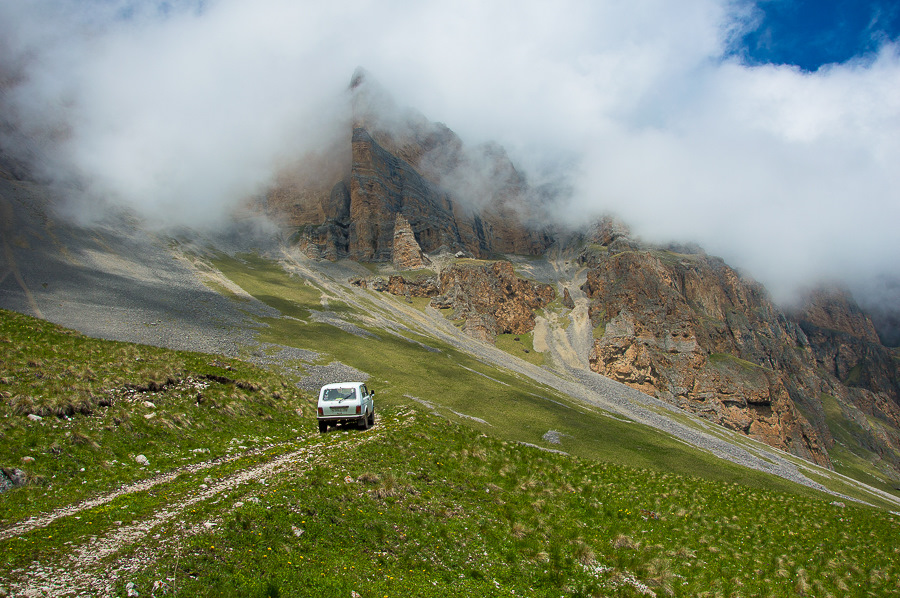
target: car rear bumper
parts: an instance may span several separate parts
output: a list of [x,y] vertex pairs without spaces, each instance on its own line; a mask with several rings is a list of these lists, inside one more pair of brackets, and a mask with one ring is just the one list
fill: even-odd
[[335,415],[317,416],[318,421],[338,422],[343,421],[356,421],[364,419],[366,416],[366,414],[357,414],[353,414],[343,415]]

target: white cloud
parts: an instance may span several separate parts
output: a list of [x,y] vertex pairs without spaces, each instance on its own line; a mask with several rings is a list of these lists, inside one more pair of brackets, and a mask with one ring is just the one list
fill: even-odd
[[569,202],[574,221],[603,210],[617,211],[648,239],[696,240],[783,294],[813,276],[859,278],[883,271],[898,273],[900,207],[900,60],[896,46],[887,44],[875,59],[828,67],[812,74],[783,66],[747,67],[726,56],[737,33],[755,22],[747,4],[728,0],[638,1],[597,0],[460,2],[232,0],[164,4],[65,0],[0,0],[0,35],[8,65],[24,64],[27,79],[7,88],[5,101],[31,136],[59,141],[63,124],[68,132],[49,159],[55,171],[86,178],[90,193],[177,221],[202,222],[265,185],[278,162],[347,135],[344,91],[355,66],[363,65],[402,102],[447,125],[471,143],[497,140],[537,180],[551,168],[564,168],[576,193]]

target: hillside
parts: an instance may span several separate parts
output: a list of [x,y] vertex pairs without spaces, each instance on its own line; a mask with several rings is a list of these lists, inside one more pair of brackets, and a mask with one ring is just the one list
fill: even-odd
[[[286,170],[267,195],[264,213],[283,222],[291,245],[313,259],[392,262],[399,271],[384,286],[375,280],[360,282],[395,294],[429,298],[432,308],[450,309],[468,335],[481,341],[506,343],[505,334],[528,335],[537,327],[541,353],[554,355],[548,366],[579,377],[586,369],[625,384],[693,414],[829,468],[861,475],[860,461],[868,462],[887,486],[900,486],[900,360],[896,351],[883,346],[872,320],[842,288],[818,289],[808,295],[806,304],[788,311],[774,304],[763,286],[695,246],[654,246],[631,236],[626,224],[605,218],[572,231],[554,221],[552,195],[531,187],[500,148],[468,147],[450,129],[409,109],[402,109],[363,72],[356,73],[349,89],[354,109],[351,142],[323,168],[310,159]],[[526,276],[549,287],[537,295],[497,269],[524,256],[541,257]],[[543,314],[555,292],[563,303],[551,322]],[[447,262],[448,255],[489,260],[490,264]],[[322,179],[340,178],[325,194]]]
[[[896,356],[871,340],[828,329],[839,320],[834,309],[815,311],[806,319],[786,316],[767,300],[765,290],[704,253],[653,248],[629,237],[623,225],[607,222],[588,235],[558,242],[542,257],[481,261],[443,251],[424,253],[415,227],[402,213],[390,214],[400,231],[390,252],[420,258],[413,274],[406,259],[389,263],[335,262],[308,257],[308,249],[249,215],[231,231],[203,238],[187,230],[175,236],[147,231],[123,213],[87,230],[58,218],[48,188],[6,172],[0,180],[4,210],[4,251],[3,306],[68,325],[94,336],[243,357],[264,364],[279,363],[259,346],[314,352],[338,329],[393,343],[400,339],[432,348],[438,342],[534,381],[533,395],[555,394],[655,428],[713,454],[809,484],[791,460],[751,443],[752,451],[733,451],[719,439],[734,437],[704,423],[704,419],[861,480],[881,490],[894,491],[897,484]],[[329,346],[329,355],[373,376],[373,364],[345,341]],[[497,416],[482,405],[437,394],[438,401],[489,423]],[[543,408],[529,418],[535,425],[515,438],[537,444],[554,425]],[[427,155],[414,144],[392,141],[407,156]],[[399,363],[423,359],[404,350],[396,354]],[[420,383],[414,376],[402,375],[392,383]],[[571,437],[582,440],[593,435],[584,429]],[[670,405],[702,417],[698,419],[671,409]],[[428,368],[436,352],[426,353]],[[419,204],[411,199],[406,212]]]
[[441,123],[433,123],[415,111],[396,105],[386,92],[361,69],[354,74],[349,91],[353,105],[352,130],[348,130],[349,148],[343,140],[319,155],[305,157],[290,168],[285,168],[258,207],[291,231],[291,240],[309,256],[362,261],[390,261],[393,257],[397,219],[400,215],[411,227],[418,245],[426,252],[442,250],[482,258],[498,253],[541,254],[553,241],[544,229],[548,217],[535,191],[513,165],[502,148],[494,145],[466,147],[454,132]]
[[[347,162],[317,171],[287,170],[267,195],[239,214],[231,229],[210,233],[150,230],[131,214],[112,211],[91,227],[77,226],[57,210],[55,194],[23,171],[0,166],[2,252],[0,364],[3,422],[0,449],[2,592],[17,594],[186,595],[206,590],[223,595],[536,595],[753,593],[835,595],[896,590],[896,512],[900,503],[900,358],[881,344],[868,316],[840,289],[819,293],[794,313],[780,310],[762,287],[696,247],[656,247],[631,237],[623,224],[605,220],[593,229],[561,235],[542,225],[541,199],[498,147],[465,148],[451,130],[410,112],[370,112],[362,106],[348,135]],[[316,433],[312,400],[319,385],[342,378],[362,379],[378,391],[378,425],[369,432]],[[475,195],[453,186],[489,157]],[[356,100],[365,105],[369,88],[355,79]]]
[[[297,380],[234,360],[91,339],[32,318],[4,311],[0,347],[5,370],[1,461],[25,468],[23,485],[2,492],[0,591],[7,595],[125,595],[322,596],[612,595],[694,595],[705,592],[733,593],[887,595],[900,583],[894,541],[899,521],[893,513],[845,502],[736,467],[703,468],[703,454],[682,450],[685,463],[708,477],[669,473],[655,459],[650,469],[570,456],[484,434],[445,408],[401,396],[385,382],[369,382],[381,392],[377,425],[370,430],[316,432],[311,393],[295,390]],[[614,420],[593,430],[622,439]],[[648,448],[655,443],[646,433],[637,436]]]

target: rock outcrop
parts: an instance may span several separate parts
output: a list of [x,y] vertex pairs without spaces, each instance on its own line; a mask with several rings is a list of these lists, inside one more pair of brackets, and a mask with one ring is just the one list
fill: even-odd
[[591,300],[589,311],[593,324],[603,329],[590,354],[591,369],[721,424],[824,465],[830,465],[825,440],[798,408],[791,394],[804,395],[807,381],[794,379],[791,374],[802,369],[800,365],[805,350],[802,332],[775,309],[760,286],[744,280],[720,260],[700,254],[680,254],[656,250],[626,251],[607,256],[594,263],[582,288]]
[[392,260],[395,267],[402,270],[415,269],[425,267],[431,262],[422,251],[407,220],[400,214],[398,214],[395,222],[394,233],[394,240],[392,252]]
[[437,276],[422,276],[415,278],[408,278],[398,275],[391,276],[384,290],[392,294],[400,296],[425,298],[434,297],[440,294],[440,282]]
[[801,310],[794,316],[799,320],[810,324],[820,329],[830,330],[843,333],[869,343],[880,345],[881,341],[871,319],[859,307],[848,290],[834,286],[817,288],[806,294]]
[[552,286],[527,280],[517,276],[511,263],[507,261],[499,261],[489,265],[481,264],[455,264],[443,270],[440,275],[441,296],[432,300],[433,307],[454,309],[451,319],[465,318],[464,330],[473,337],[492,341],[497,334],[523,334],[535,329],[534,310],[544,307],[554,299],[556,294]]
[[452,320],[463,320],[462,327],[465,333],[477,339],[492,343],[498,334],[524,334],[533,330],[535,325],[534,311],[544,307],[555,298],[556,294],[552,286],[531,281],[517,276],[511,263],[506,260],[492,263],[456,263],[442,270],[439,277],[425,276],[408,279],[399,275],[391,276],[386,284],[371,284],[372,289],[390,292],[395,295],[411,297],[431,297],[431,306],[438,309],[454,310],[448,317]]
[[338,148],[307,159],[282,173],[266,197],[265,211],[292,230],[291,240],[312,257],[334,259],[347,258],[359,261],[391,261],[398,215],[406,222],[421,251],[429,253],[441,250],[484,258],[500,253],[540,254],[551,244],[540,202],[500,147],[492,145],[466,149],[459,137],[442,124],[432,123],[414,111],[398,109],[382,97],[372,101],[373,85],[363,74],[355,74],[351,87],[356,111],[349,153]]
[[856,439],[864,449],[874,454],[881,464],[896,471],[900,471],[900,353],[882,345],[869,317],[860,309],[848,291],[832,287],[819,289],[809,294],[803,307],[794,315],[806,337],[822,381],[822,400],[830,402],[840,410],[840,415],[851,422],[855,430]]
[[831,289],[811,293],[804,308],[789,316],[772,304],[762,286],[739,275],[719,259],[708,256],[696,247],[652,248],[629,238],[626,230],[608,221],[600,226],[579,258],[589,269],[583,289],[591,300],[589,314],[599,333],[589,356],[591,369],[720,424],[826,466],[831,465],[827,449],[835,443],[830,426],[838,415],[826,413],[825,400],[862,431],[861,444],[883,460],[890,476],[900,479],[900,365],[894,352],[880,344],[874,326],[848,293]]

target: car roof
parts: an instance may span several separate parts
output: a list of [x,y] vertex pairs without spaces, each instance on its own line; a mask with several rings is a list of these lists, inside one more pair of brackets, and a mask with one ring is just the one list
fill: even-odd
[[323,389],[338,388],[350,386],[361,386],[365,383],[361,382],[340,382],[336,383],[330,383],[322,386],[321,388]]

